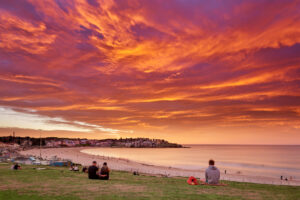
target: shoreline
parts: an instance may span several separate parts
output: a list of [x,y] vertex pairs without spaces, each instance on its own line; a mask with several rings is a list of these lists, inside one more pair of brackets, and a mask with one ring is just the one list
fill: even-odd
[[[126,171],[130,172],[137,171],[142,174],[147,174],[156,176],[175,177],[186,177],[193,176],[197,178],[204,179],[205,170],[192,170],[170,167],[147,164],[134,161],[127,159],[102,156],[89,154],[80,151],[87,149],[99,148],[97,147],[76,147],[72,148],[47,148],[41,149],[42,159],[49,159],[55,156],[58,158],[71,160],[72,162],[80,164],[84,166],[89,166],[94,159],[99,164],[107,162],[109,167],[113,170]],[[274,178],[259,176],[251,176],[240,174],[225,174],[221,171],[221,180],[233,181],[242,182],[249,182],[253,183],[264,184],[283,185],[300,186],[300,181],[291,180],[287,181],[281,180]],[[20,155],[30,155],[39,157],[40,153],[40,149],[31,149],[29,150],[20,151]]]

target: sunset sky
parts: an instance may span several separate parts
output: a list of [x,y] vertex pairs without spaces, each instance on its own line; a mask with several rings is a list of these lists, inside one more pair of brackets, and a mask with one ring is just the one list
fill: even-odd
[[300,1],[296,0],[247,0],[204,0],[119,0],[0,0],[0,135],[10,135],[14,130],[18,136],[47,136],[93,138],[145,137],[166,139],[177,143],[226,144],[300,144]]

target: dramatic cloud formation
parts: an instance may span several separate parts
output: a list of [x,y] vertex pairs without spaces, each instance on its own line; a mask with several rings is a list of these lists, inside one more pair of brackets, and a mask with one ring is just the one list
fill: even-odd
[[17,133],[24,134],[35,133],[39,129],[52,136],[57,132],[57,136],[101,138],[112,137],[138,137],[163,138],[182,143],[299,143],[300,139],[300,0],[274,1],[251,0],[247,1],[190,1],[176,0],[172,1],[106,0],[42,0],[0,0],[0,128],[0,134],[7,135],[12,128],[19,128]]

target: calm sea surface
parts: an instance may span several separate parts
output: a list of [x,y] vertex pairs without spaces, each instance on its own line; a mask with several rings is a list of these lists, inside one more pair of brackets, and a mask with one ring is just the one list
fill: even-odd
[[279,178],[280,176],[289,177],[300,180],[300,146],[276,145],[196,145],[187,145],[192,148],[159,148],[155,149],[145,148],[108,148],[86,149],[82,152],[96,155],[123,158],[143,163],[164,166],[168,166],[186,169],[205,169],[209,159],[214,159],[218,168],[223,171],[226,169],[228,173],[238,173],[255,176],[255,175]]

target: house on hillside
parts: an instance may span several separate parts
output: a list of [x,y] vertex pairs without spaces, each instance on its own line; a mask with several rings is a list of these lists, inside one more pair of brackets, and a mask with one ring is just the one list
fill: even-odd
[[80,140],[76,140],[78,139],[74,140],[73,141],[75,145],[76,146],[80,145]]
[[64,141],[63,139],[63,145],[70,147],[74,147],[75,145],[74,141],[72,140],[65,139]]
[[46,142],[46,147],[55,147],[56,145],[55,141],[53,140],[49,140],[47,141]]
[[21,146],[32,146],[32,141],[28,140],[24,140],[23,142],[22,140]]
[[62,146],[63,142],[59,140],[58,140],[54,142],[54,147],[57,147]]
[[88,140],[86,139],[81,139],[80,142],[81,145],[84,145],[88,143]]

